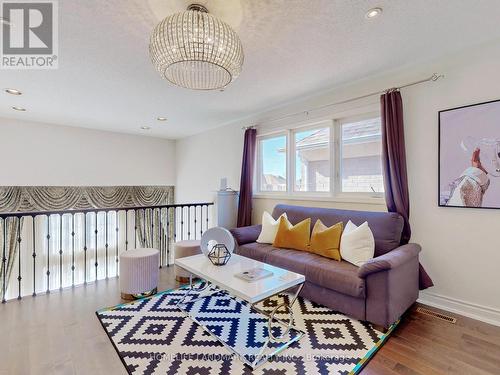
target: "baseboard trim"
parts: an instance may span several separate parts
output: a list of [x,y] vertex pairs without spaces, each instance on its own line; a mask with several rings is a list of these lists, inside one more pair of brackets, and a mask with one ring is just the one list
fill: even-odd
[[423,304],[461,315],[487,323],[497,326],[500,326],[500,309],[497,309],[468,302],[461,300],[424,291],[420,293],[419,299],[417,301]]

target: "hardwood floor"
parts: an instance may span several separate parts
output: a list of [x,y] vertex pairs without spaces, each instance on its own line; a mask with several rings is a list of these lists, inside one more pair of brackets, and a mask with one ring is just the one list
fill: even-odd
[[[110,279],[80,287],[35,297],[26,297],[20,301],[11,301],[0,306],[0,375],[45,374],[127,374],[124,368],[95,315],[96,309],[121,303],[117,279]],[[416,312],[414,305],[387,342],[369,363],[362,373],[366,375],[417,374],[426,375],[451,373],[460,374],[500,374],[500,328],[459,316],[456,324],[446,323]],[[165,290],[176,286],[172,267],[161,269],[159,290]]]
[[364,374],[420,374],[424,375],[433,374],[500,374],[500,328],[458,315],[447,313],[457,318],[456,324],[441,321],[431,317],[415,312],[416,304],[406,315],[398,327],[393,333],[388,341],[369,363]]

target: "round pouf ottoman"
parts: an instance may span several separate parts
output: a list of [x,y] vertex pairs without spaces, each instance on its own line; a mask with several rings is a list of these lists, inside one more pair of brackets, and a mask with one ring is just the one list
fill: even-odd
[[[194,255],[202,253],[199,240],[186,240],[182,241],[179,241],[174,244],[174,259],[176,259]],[[176,280],[181,283],[185,283],[189,282],[189,278],[190,274],[189,272],[176,265],[174,266],[175,270]]]
[[150,248],[138,248],[123,252],[120,256],[120,260],[119,264],[120,272],[119,276],[121,295],[122,299],[130,300],[154,294],[157,292],[158,281],[159,277],[159,250]]

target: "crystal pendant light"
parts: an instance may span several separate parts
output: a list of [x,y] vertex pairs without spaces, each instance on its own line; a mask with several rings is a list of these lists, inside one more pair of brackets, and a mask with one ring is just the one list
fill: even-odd
[[242,68],[244,57],[241,41],[235,31],[227,24],[208,13],[204,6],[196,4],[191,4],[186,11],[168,16],[156,26],[151,35],[149,49],[151,59],[153,64],[163,78],[176,85],[190,89],[203,90],[212,90],[224,88],[238,77]]

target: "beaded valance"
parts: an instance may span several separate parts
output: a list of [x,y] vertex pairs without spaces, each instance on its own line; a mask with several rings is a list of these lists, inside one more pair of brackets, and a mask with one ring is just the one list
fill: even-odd
[[0,186],[0,213],[68,210],[72,209],[107,208],[136,207],[162,205],[173,204],[174,198],[174,186],[58,186]]

